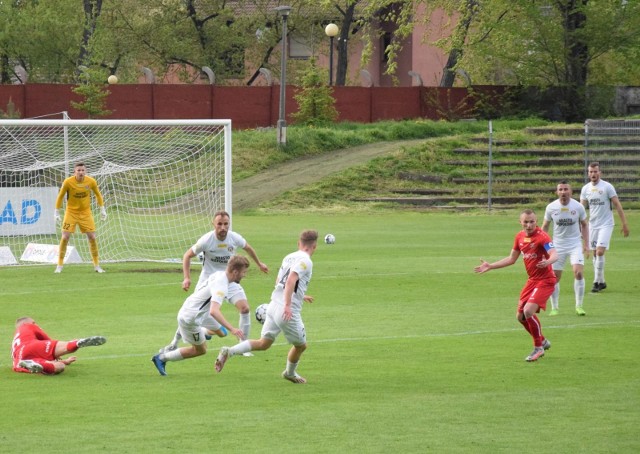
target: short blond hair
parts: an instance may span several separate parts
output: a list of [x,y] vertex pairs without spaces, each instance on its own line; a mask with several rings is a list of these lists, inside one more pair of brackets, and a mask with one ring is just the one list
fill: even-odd
[[250,264],[249,260],[245,257],[240,255],[236,255],[231,258],[228,263],[227,267],[230,271],[234,271],[238,270],[238,271],[249,268]]

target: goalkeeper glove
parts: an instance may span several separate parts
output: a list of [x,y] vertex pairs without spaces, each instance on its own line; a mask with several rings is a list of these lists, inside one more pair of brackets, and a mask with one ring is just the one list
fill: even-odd
[[60,223],[61,221],[61,217],[60,213],[58,209],[54,209],[54,222],[56,223]]
[[103,205],[101,208],[100,206],[101,215],[101,219],[102,221],[106,221],[107,219],[107,214],[106,209]]

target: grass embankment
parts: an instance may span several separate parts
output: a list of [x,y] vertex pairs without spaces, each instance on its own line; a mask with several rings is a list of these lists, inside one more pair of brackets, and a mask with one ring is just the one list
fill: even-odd
[[[488,121],[437,122],[426,120],[407,120],[396,122],[383,122],[372,124],[343,123],[324,128],[289,127],[287,147],[277,146],[274,129],[234,132],[234,180],[240,180],[282,162],[305,156],[327,154],[328,159],[333,150],[386,141],[426,139],[423,145],[411,147],[403,147],[392,155],[374,159],[364,165],[351,168],[317,182],[287,193],[262,207],[273,209],[335,209],[344,208],[353,209],[364,206],[352,201],[372,194],[383,195],[394,189],[402,189],[409,186],[418,187],[420,183],[398,180],[398,173],[431,173],[456,176],[457,166],[442,163],[456,147],[470,146],[473,137],[488,136]],[[546,121],[538,119],[500,120],[492,122],[494,131],[500,131],[502,137],[522,138],[526,127],[548,125]],[[367,207],[377,206],[368,203]]]

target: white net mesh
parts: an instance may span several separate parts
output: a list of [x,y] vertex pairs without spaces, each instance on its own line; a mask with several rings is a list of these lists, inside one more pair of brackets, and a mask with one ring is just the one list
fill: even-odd
[[[61,229],[52,221],[55,200],[62,181],[73,173],[74,162],[85,162],[88,174],[96,179],[107,208],[108,219],[102,223],[95,201],[92,201],[101,261],[166,260],[179,260],[186,249],[209,228],[214,211],[224,209],[231,212],[231,126],[228,120],[178,120],[128,121],[106,120],[8,120],[0,123],[0,246],[8,247],[18,261],[28,243],[58,245]],[[91,261],[86,238],[78,229],[68,245],[75,248],[84,262]]]
[[603,174],[602,178],[614,185],[620,199],[624,201],[637,201],[640,190],[640,120],[596,120],[590,119],[585,122],[585,164],[584,168],[585,182],[587,181],[588,163],[596,161],[600,163],[600,168]]

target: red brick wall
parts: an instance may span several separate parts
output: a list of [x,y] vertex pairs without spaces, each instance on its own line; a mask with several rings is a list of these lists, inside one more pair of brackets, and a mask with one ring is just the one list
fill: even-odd
[[[108,118],[117,119],[195,119],[204,118],[231,119],[235,129],[275,126],[279,117],[280,86],[260,87],[220,87],[208,85],[162,84],[125,84],[108,86],[110,94],[107,100],[107,108],[113,112]],[[446,89],[433,87],[333,87],[340,121],[368,122],[414,118],[436,119],[448,116],[442,114],[452,110],[469,115],[469,107],[473,102],[465,88]],[[73,85],[59,84],[28,84],[24,85],[0,85],[0,109],[5,110],[10,98],[23,119],[68,111],[71,118],[78,119],[86,118],[86,114],[71,108],[70,102],[81,100],[72,91]],[[292,123],[291,114],[297,110],[297,104],[293,96],[299,88],[287,85],[285,110],[287,122]],[[478,87],[484,91],[495,91],[496,87]]]

